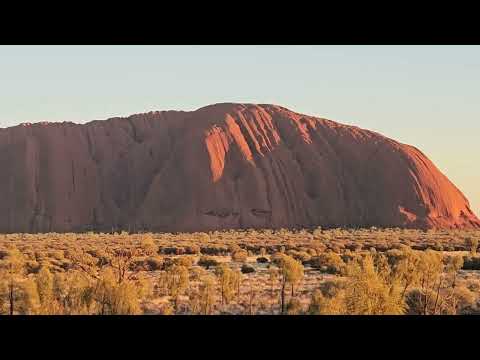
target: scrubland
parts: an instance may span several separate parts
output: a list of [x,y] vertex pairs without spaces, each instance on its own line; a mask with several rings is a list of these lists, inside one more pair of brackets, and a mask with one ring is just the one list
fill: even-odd
[[405,314],[431,315],[452,314],[480,314],[480,257],[477,253],[480,230],[472,230],[350,229],[318,230],[277,230],[216,231],[209,233],[152,233],[130,234],[126,233],[10,234],[0,235],[0,314],[65,315],[161,314],[167,315],[256,314],[318,315]]

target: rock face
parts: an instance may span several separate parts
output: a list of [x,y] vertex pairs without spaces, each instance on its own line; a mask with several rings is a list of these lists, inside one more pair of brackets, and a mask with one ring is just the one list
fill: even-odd
[[25,124],[0,130],[0,232],[55,232],[97,230],[201,231],[232,228],[270,228],[324,226],[449,228],[460,227],[480,227],[480,222],[470,209],[467,199],[419,150],[366,130],[296,113],[276,105],[217,104],[189,112],[166,111],[142,114],[79,125],[71,123],[51,123]]

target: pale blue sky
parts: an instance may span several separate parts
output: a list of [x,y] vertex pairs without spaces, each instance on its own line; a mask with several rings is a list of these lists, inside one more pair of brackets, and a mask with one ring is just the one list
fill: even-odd
[[319,116],[377,131],[385,135],[420,148],[468,197],[475,212],[480,216],[480,46],[0,46],[0,128],[25,122],[50,121],[68,121],[81,122],[154,110],[191,110],[213,103],[226,102],[275,103],[299,112]]

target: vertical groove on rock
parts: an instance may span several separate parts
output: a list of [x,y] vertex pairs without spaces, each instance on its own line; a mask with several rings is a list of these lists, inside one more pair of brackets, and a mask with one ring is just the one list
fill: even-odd
[[71,169],[72,183],[72,187],[74,193],[75,191],[75,173],[74,166],[74,162],[72,159],[71,164]]

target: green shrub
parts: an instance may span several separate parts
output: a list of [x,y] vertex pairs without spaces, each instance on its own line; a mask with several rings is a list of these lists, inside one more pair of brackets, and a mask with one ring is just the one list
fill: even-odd
[[241,272],[245,274],[250,273],[252,273],[256,271],[254,267],[246,264],[243,264],[241,268]]
[[269,260],[265,257],[259,257],[256,259],[257,263],[269,263]]
[[480,270],[480,256],[465,256],[464,259],[464,263],[462,269],[465,270]]
[[8,250],[2,249],[0,249],[0,260],[2,260],[6,257],[7,257],[9,253]]
[[149,257],[145,260],[146,262],[147,267],[149,271],[157,271],[162,269],[163,267],[163,262],[164,264],[163,258],[162,258],[158,256],[153,256],[155,257]]
[[321,256],[313,257],[310,261],[310,265],[314,268],[324,271],[331,274],[340,274],[344,271],[345,263],[339,255],[335,253],[331,252],[327,252],[320,255]]
[[200,254],[201,250],[200,246],[194,244],[194,245],[187,246],[185,249],[187,254],[197,255]]
[[214,267],[218,265],[218,261],[211,257],[207,256],[203,256],[199,259],[198,264],[198,265],[206,268],[207,269],[211,268],[209,267]]

